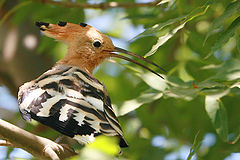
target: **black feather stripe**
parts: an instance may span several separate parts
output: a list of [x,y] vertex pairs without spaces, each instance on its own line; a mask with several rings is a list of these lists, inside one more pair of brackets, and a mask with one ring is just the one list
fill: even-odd
[[73,119],[73,113],[72,116],[67,121],[63,122],[58,120],[59,114],[57,117],[56,113],[54,116],[47,117],[35,116],[37,115],[31,112],[30,113],[31,117],[36,120],[42,123],[43,124],[48,126],[60,132],[61,133],[70,137],[74,137],[76,135],[91,135],[91,134],[96,132],[96,130],[92,128],[92,127],[85,124],[84,124],[80,126],[77,121]]
[[69,86],[73,85],[73,81],[72,81],[69,79],[63,79],[59,81],[59,83],[64,85]]
[[97,80],[85,72],[79,69],[74,70],[77,72],[79,72],[85,76],[86,78],[90,80],[90,81],[98,82],[99,83],[98,79],[97,81],[95,81]]
[[63,86],[69,89],[76,90],[74,91],[80,92],[82,88],[80,87],[82,86],[79,86],[75,84],[74,84],[73,80],[69,79],[63,79],[58,82],[61,84],[66,86]]
[[113,128],[108,124],[104,123],[100,123],[100,127],[105,130],[113,130]]
[[[79,125],[79,122],[74,119],[75,115],[72,113],[78,113],[77,111],[70,109],[69,108],[67,116],[68,118],[65,122],[59,121],[60,114],[60,110],[66,103],[71,101],[69,101],[65,99],[61,99],[57,102],[51,107],[49,117],[46,117],[36,116],[36,114],[32,112],[30,112],[31,117],[36,120],[48,126],[49,126],[63,134],[67,135],[68,136],[73,137],[76,135],[90,135],[96,131],[95,129],[91,127],[89,123],[85,121],[82,122],[85,122],[81,125]],[[71,103],[70,104],[68,103],[70,105]]]
[[62,88],[60,87],[59,87],[58,83],[54,82],[53,82],[46,84],[42,87],[41,87],[43,90],[52,89],[58,92],[62,92]]
[[123,137],[121,137],[119,143],[120,147],[124,148],[129,146]]
[[92,125],[85,120],[83,120],[83,123],[86,125],[90,126]]
[[79,84],[80,87],[84,87],[85,88],[89,86],[89,84],[82,80],[77,74],[73,73],[72,76],[78,80]]
[[105,103],[107,107],[108,106],[112,108],[111,105],[111,101],[109,96],[108,95],[104,97],[106,97]]
[[108,132],[101,129],[100,128],[100,132],[106,135],[111,134],[112,134],[112,132]]
[[99,112],[92,108],[87,107],[77,103],[67,100],[66,103],[67,104],[71,105],[72,106],[76,107],[84,111],[92,114],[99,118],[101,120],[106,121],[106,120],[103,115],[102,116]]
[[79,113],[77,111],[70,108],[71,109],[68,109],[67,115],[68,119],[75,117],[73,113]]
[[113,109],[108,106],[104,106],[105,110],[110,117],[111,115],[110,119],[112,116],[112,118],[117,120],[118,123],[118,120],[114,112],[113,113]]
[[120,131],[121,129],[121,127],[119,123],[114,120],[118,120],[117,119],[113,119],[110,117],[106,115],[108,118],[110,122],[111,120],[111,124],[112,122],[114,126],[116,126]]
[[94,119],[90,118],[87,116],[86,116],[83,118],[89,121],[94,121]]
[[60,113],[59,115],[60,110],[66,103],[66,99],[61,99],[53,105],[50,110],[49,113],[50,116],[54,116],[55,114],[58,115],[58,119],[60,115]]
[[94,137],[101,135],[101,133],[97,132],[98,133],[94,133]]
[[81,94],[84,96],[88,96],[93,97],[99,99],[103,101],[104,99],[104,93],[101,91],[100,91],[93,87],[89,87],[85,89],[88,89],[86,90],[81,90]]
[[99,99],[103,101],[105,97],[105,96],[104,92],[98,89],[97,89],[86,82],[82,79],[76,74],[74,74],[72,75],[80,81],[80,83],[84,89],[81,90],[81,92],[83,95],[84,96],[89,96]]
[[39,83],[38,82],[52,76],[57,75],[61,75],[66,72],[73,67],[67,67],[66,69],[62,70],[61,70],[58,72],[50,74],[44,74],[40,76],[40,77],[35,80],[35,83]]

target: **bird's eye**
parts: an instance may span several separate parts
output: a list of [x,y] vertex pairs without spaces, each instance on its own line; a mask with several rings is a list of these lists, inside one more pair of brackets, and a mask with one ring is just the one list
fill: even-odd
[[93,45],[95,47],[99,48],[101,46],[101,42],[99,42],[98,40],[94,42]]

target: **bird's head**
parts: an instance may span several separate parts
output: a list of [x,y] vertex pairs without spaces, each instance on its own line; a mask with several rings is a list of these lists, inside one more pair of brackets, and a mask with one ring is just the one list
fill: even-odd
[[51,24],[43,22],[36,22],[36,24],[40,29],[44,35],[64,42],[68,45],[68,51],[64,58],[59,61],[58,64],[63,64],[77,66],[86,71],[92,73],[93,69],[101,63],[102,63],[104,59],[111,57],[117,57],[132,62],[141,66],[157,75],[161,77],[160,75],[146,66],[136,61],[124,56],[115,53],[118,52],[125,53],[125,54],[133,56],[144,61],[152,64],[163,70],[163,69],[154,63],[142,57],[120,48],[114,46],[111,39],[107,35],[103,34],[97,30],[93,27],[84,23],[76,24],[64,22],[60,22],[57,24]]

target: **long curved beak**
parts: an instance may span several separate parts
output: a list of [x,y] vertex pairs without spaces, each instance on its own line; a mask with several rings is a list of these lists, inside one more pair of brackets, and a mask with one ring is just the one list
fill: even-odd
[[126,54],[137,58],[146,62],[155,66],[165,72],[167,72],[164,69],[153,62],[141,56],[137,55],[133,53],[118,47],[115,47],[113,51],[111,52],[110,53],[111,57],[116,57],[129,61],[138,65],[146,69],[155,74],[163,79],[164,79],[160,74],[154,71],[148,67],[134,60],[124,56],[114,53],[114,52],[118,52]]

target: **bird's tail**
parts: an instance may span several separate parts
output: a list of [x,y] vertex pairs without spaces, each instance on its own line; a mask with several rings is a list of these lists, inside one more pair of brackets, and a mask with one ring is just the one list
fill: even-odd
[[122,137],[120,137],[120,139],[119,144],[121,148],[124,148],[129,146],[125,139]]

